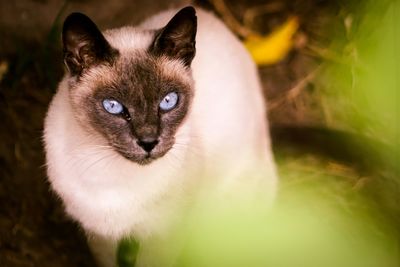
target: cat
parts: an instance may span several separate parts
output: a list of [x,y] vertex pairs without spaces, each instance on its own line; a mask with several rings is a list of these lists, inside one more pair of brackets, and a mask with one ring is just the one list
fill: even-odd
[[89,242],[101,266],[115,266],[116,247],[119,240],[132,236],[140,243],[153,236],[162,235],[174,221],[174,214],[194,199],[197,191],[206,181],[212,187],[231,192],[244,189],[247,185],[251,185],[273,198],[277,185],[277,177],[270,145],[265,105],[256,66],[242,44],[218,18],[204,10],[189,6],[179,10],[168,10],[152,17],[136,27],[128,26],[103,32],[86,16],[80,13],[73,13],[65,19],[62,35],[66,72],[51,103],[45,120],[44,137],[48,177],[52,188],[61,199],[67,214],[79,223],[87,233]]

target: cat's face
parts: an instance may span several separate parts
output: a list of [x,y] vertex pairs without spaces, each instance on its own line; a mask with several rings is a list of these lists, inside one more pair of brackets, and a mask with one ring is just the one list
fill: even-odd
[[84,15],[75,13],[69,16],[64,23],[63,36],[65,61],[71,75],[70,84],[70,96],[75,116],[81,125],[102,135],[113,149],[125,157],[140,164],[146,164],[166,154],[175,145],[175,135],[187,116],[194,93],[190,65],[195,53],[196,20],[194,9],[189,7],[178,12],[165,28],[153,32],[153,41],[146,50],[125,53],[111,46],[93,23]]

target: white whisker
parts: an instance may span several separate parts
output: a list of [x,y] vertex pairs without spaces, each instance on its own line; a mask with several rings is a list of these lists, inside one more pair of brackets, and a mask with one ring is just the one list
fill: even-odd
[[101,162],[102,162],[107,159],[109,159],[115,157],[115,154],[106,154],[106,155],[94,160],[95,161],[93,161],[87,166],[86,167],[79,175],[80,178],[83,177],[84,174],[90,169],[94,167]]
[[175,142],[175,143],[172,148],[174,149],[185,150],[186,152],[196,156],[201,156],[201,154],[200,147],[199,149],[196,145],[185,143]]

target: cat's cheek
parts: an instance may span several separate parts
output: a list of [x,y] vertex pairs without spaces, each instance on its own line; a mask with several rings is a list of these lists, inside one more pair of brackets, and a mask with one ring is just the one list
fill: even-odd
[[116,115],[107,114],[106,115],[104,111],[100,111],[96,114],[90,114],[86,115],[90,118],[90,123],[92,128],[97,132],[101,133],[110,143],[119,143],[119,140],[131,140],[130,131],[131,131],[129,125],[127,121],[120,117],[114,116]]

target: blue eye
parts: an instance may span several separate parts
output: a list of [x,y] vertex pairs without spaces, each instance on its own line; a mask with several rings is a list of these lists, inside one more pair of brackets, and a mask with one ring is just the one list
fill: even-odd
[[168,111],[172,109],[177,105],[178,101],[178,94],[175,92],[170,92],[163,98],[159,105],[160,109],[164,111]]
[[117,114],[121,114],[123,111],[123,105],[117,101],[112,99],[104,99],[102,103],[104,108],[108,113],[116,115]]

